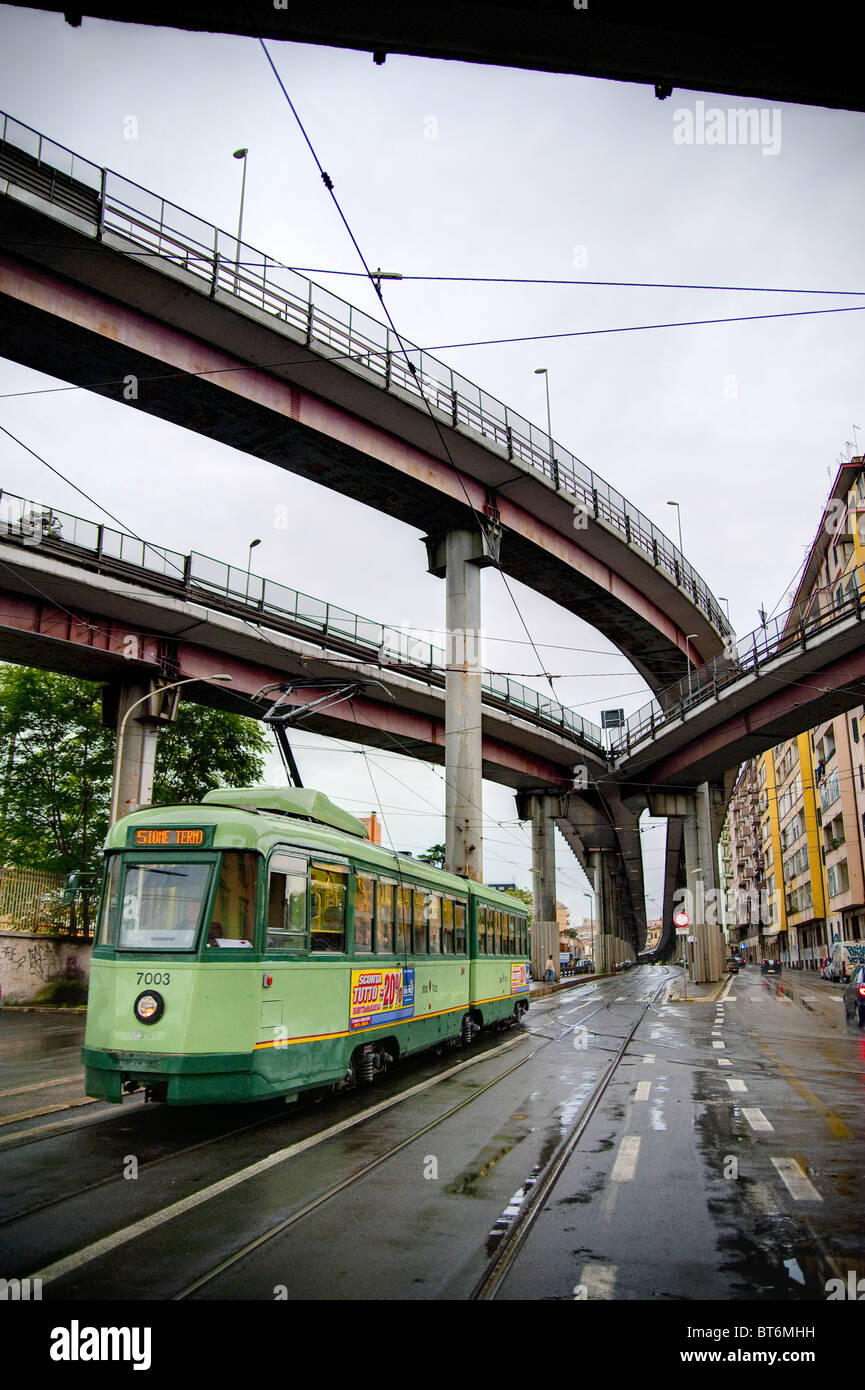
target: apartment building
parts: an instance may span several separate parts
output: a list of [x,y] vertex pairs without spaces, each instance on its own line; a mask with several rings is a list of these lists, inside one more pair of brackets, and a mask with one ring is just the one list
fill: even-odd
[[[731,946],[741,940],[753,959],[776,954],[786,963],[816,969],[835,941],[860,940],[865,934],[865,707],[860,706],[784,742],[747,764],[738,780],[725,825],[728,849],[722,848],[722,864],[736,893],[747,887],[750,843],[746,832],[752,780],[756,782],[759,817],[759,854],[765,876],[764,923],[738,920],[727,927]],[[795,595],[789,621],[791,629],[805,616],[837,608],[865,592],[865,462],[861,456],[840,469]]]
[[730,948],[743,949],[751,960],[761,959],[764,952],[765,934],[770,926],[765,901],[765,874],[760,817],[760,791],[757,762],[751,759],[742,769],[732,795],[722,838],[722,865],[726,934]]

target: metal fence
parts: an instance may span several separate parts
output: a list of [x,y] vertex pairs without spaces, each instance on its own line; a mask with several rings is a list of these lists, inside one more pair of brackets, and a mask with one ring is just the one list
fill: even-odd
[[42,930],[56,932],[61,930],[69,934],[71,910],[61,904],[65,879],[64,874],[14,866],[0,867],[0,930],[35,931]]
[[[172,584],[210,604],[277,630],[288,630],[344,652],[353,652],[359,660],[372,660],[428,682],[444,685],[447,663],[446,650],[414,637],[403,629],[388,626],[243,569],[194,551],[186,555],[0,489],[0,538],[28,547],[41,546],[62,559],[88,565],[110,562]],[[599,727],[518,680],[484,671],[481,683],[487,699],[594,747],[598,754],[606,756],[605,738]]]
[[[390,328],[282,263],[135,183],[81,157],[7,115],[0,113],[0,144],[22,152],[27,161],[26,171],[16,176],[44,198],[95,224],[98,236],[112,235],[111,246],[139,259],[146,258],[198,279],[212,297],[220,290],[264,314],[290,338],[415,404],[424,400],[441,423],[469,431],[510,460],[551,481],[596,519],[614,530],[681,588],[722,634],[730,634],[729,621],[702,578],[661,530],[594,471],[529,421],[424,350],[395,337]],[[34,172],[55,171],[63,178],[36,180]],[[14,161],[5,162],[5,175],[15,181]],[[93,209],[88,218],[85,210],[89,193]],[[82,190],[76,199],[69,180]]]

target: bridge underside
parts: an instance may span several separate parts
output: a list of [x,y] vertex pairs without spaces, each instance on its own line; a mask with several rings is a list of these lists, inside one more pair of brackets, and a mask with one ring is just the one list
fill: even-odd
[[[719,714],[720,706],[735,705],[735,697],[699,708],[649,751],[618,761],[615,776],[630,805],[644,804],[647,787],[691,789],[705,781],[718,783],[743,762],[842,713],[865,703],[865,655],[859,621],[833,634],[807,652],[778,663],[775,672],[760,676],[753,684],[747,708],[726,718]],[[762,698],[753,699],[757,687],[762,687]]]
[[122,0],[90,0],[72,15],[68,7],[31,0],[11,0],[33,8],[63,12],[76,24],[82,15],[191,30],[240,34],[369,51],[380,64],[391,53],[533,69],[649,84],[667,92],[675,87],[863,111],[862,85],[855,45],[843,40],[850,10],[831,3],[820,10],[820,23],[800,23],[788,6],[762,0],[759,7],[742,0],[729,0],[722,6],[698,6],[679,0],[650,8],[634,0],[602,5],[551,0],[502,5],[501,0],[451,0],[431,11],[422,6],[395,6],[388,0],[366,0],[363,5],[334,0],[251,7],[243,0]]
[[[620,648],[656,693],[675,683],[693,661],[707,660],[721,649],[720,635],[701,608],[638,548],[593,517],[582,531],[574,528],[574,503],[545,479],[509,460],[504,450],[468,430],[433,421],[416,403],[384,389],[358,364],[332,363],[275,327],[273,316],[236,303],[231,295],[202,293],[201,278],[174,267],[171,274],[118,252],[23,201],[9,196],[0,199],[0,240],[13,251],[22,241],[32,245],[26,261],[13,254],[0,257],[0,332],[4,356],[270,462],[384,512],[430,535],[491,520],[502,526],[501,565],[505,572],[588,622]],[[137,400],[124,402],[124,383],[137,380]]]

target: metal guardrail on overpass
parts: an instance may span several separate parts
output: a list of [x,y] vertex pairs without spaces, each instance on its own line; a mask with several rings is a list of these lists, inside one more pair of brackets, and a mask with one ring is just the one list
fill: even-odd
[[[405,342],[405,357],[390,328],[285,265],[135,183],[85,159],[9,116],[0,114],[0,176],[93,224],[99,238],[108,231],[137,249],[127,251],[112,241],[112,250],[167,262],[200,279],[211,295],[221,290],[272,316],[292,340],[342,363],[346,370],[363,373],[386,390],[411,398],[413,404],[426,400],[442,423],[473,432],[515,462],[551,481],[594,518],[609,525],[684,591],[722,634],[730,631],[728,620],[705,583],[667,536],[615,489],[529,421],[425,351]],[[4,155],[4,144],[22,152],[25,157]]]
[[817,590],[809,597],[737,641],[735,649],[698,667],[691,668],[687,676],[661,693],[659,698],[642,707],[626,720],[623,735],[611,745],[610,754],[615,760],[629,757],[638,745],[660,734],[706,702],[719,699],[723,691],[737,684],[745,677],[759,675],[761,667],[781,656],[803,650],[813,637],[854,617],[860,623],[865,615],[865,565],[859,565],[844,575],[844,588],[836,578],[833,584]]
[[[38,546],[57,559],[126,574],[131,580],[159,581],[175,595],[206,602],[224,601],[218,606],[260,626],[290,631],[341,651],[355,654],[358,660],[382,660],[388,666],[442,687],[445,683],[446,651],[410,636],[402,629],[378,623],[345,609],[195,551],[184,554],[0,489],[0,538],[30,548]],[[601,728],[515,679],[484,671],[481,676],[485,699],[593,747],[601,759],[608,756]]]

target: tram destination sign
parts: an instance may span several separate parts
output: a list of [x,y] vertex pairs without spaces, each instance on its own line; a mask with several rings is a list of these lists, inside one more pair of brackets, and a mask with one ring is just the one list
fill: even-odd
[[129,847],[145,849],[180,848],[193,849],[209,847],[212,843],[214,826],[199,827],[189,826],[165,827],[130,827],[126,841]]

